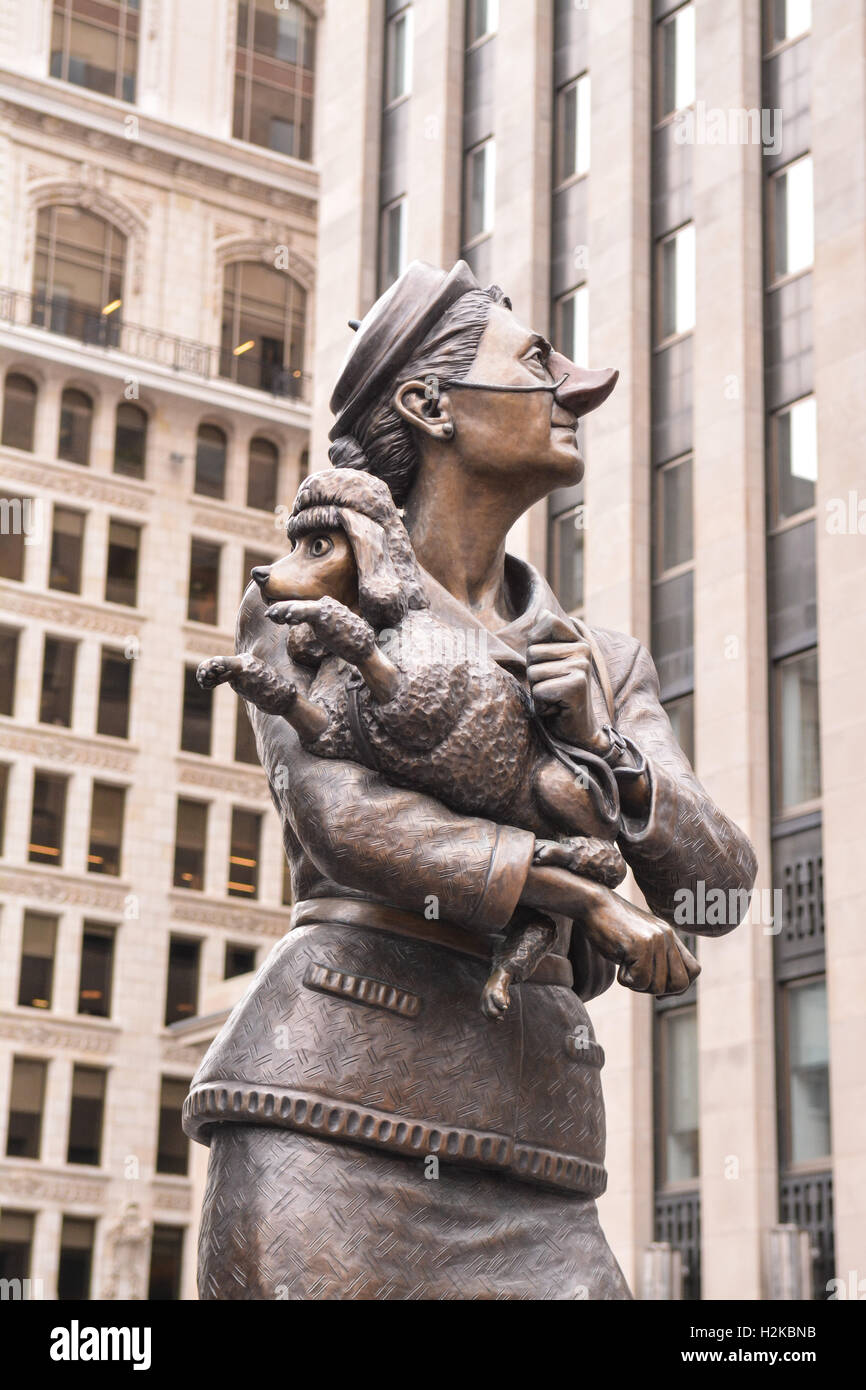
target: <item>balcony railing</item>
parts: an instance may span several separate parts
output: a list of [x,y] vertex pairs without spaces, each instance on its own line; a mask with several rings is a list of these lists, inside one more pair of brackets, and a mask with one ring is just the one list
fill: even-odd
[[225,380],[281,398],[309,402],[311,398],[311,379],[309,375],[286,367],[280,363],[256,358],[248,354],[236,357],[231,351],[126,322],[114,314],[106,315],[94,308],[64,297],[35,294],[0,287],[0,325],[30,326],[110,352],[117,351],[146,362],[207,380]]
[[811,1239],[813,1268],[813,1299],[826,1300],[828,1296],[828,1283],[834,1276],[835,1263],[832,1172],[826,1172],[781,1175],[779,1183],[779,1213],[781,1222],[790,1223],[808,1231]]
[[700,1195],[697,1190],[673,1192],[657,1191],[655,1195],[655,1240],[668,1243],[681,1252],[683,1267],[683,1300],[688,1301],[699,1301],[701,1297],[701,1260]]

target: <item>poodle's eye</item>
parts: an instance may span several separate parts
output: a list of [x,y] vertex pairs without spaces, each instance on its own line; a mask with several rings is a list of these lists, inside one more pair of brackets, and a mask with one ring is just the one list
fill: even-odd
[[310,545],[310,553],[313,558],[321,558],[333,549],[333,544],[330,539],[324,536],[318,536],[313,539]]

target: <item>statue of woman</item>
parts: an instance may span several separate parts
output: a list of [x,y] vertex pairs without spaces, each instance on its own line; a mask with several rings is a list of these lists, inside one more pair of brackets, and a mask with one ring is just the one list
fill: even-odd
[[[197,1070],[185,1108],[185,1130],[211,1148],[200,1240],[199,1292],[202,1299],[621,1299],[630,1293],[599,1225],[596,1200],[605,1187],[601,1054],[585,1005],[614,981],[654,994],[681,991],[689,982],[672,922],[676,890],[721,889],[730,902],[745,902],[757,868],[749,840],[711,802],[676,743],[647,650],[630,636],[575,625],[536,570],[505,553],[506,533],[531,504],[582,477],[577,421],[609,396],[617,373],[581,370],[516,320],[502,291],[481,288],[463,261],[446,273],[416,262],[373,307],[358,329],[333,397],[332,463],[367,470],[385,482],[404,516],[433,612],[460,635],[483,633],[488,653],[523,682],[552,739],[582,766],[605,763],[618,801],[618,843],[654,916],[637,938],[624,934],[618,962],[597,954],[574,911],[570,874],[534,862],[534,835],[518,827],[456,814],[429,796],[391,785],[364,766],[310,755],[286,719],[247,706],[283,828],[295,899],[291,929],[267,959]],[[520,906],[551,914],[557,927],[554,949],[514,992],[508,1015],[491,1025],[477,1005],[497,940]],[[239,611],[238,657],[226,664],[225,678],[243,695],[243,658],[254,655],[305,692],[316,672],[292,655],[253,583]],[[738,919],[693,930],[714,936],[736,927]]]

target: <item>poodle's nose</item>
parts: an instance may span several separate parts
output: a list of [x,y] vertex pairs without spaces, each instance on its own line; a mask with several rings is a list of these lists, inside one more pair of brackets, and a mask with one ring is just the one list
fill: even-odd
[[270,566],[257,566],[251,569],[251,578],[257,585],[262,592],[270,576]]

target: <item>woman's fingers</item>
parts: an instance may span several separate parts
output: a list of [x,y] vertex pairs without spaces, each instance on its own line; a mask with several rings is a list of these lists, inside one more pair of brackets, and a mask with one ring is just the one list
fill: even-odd
[[530,666],[537,663],[551,660],[555,661],[576,659],[591,664],[591,650],[588,644],[583,641],[553,643],[530,644],[527,649],[527,662]]

